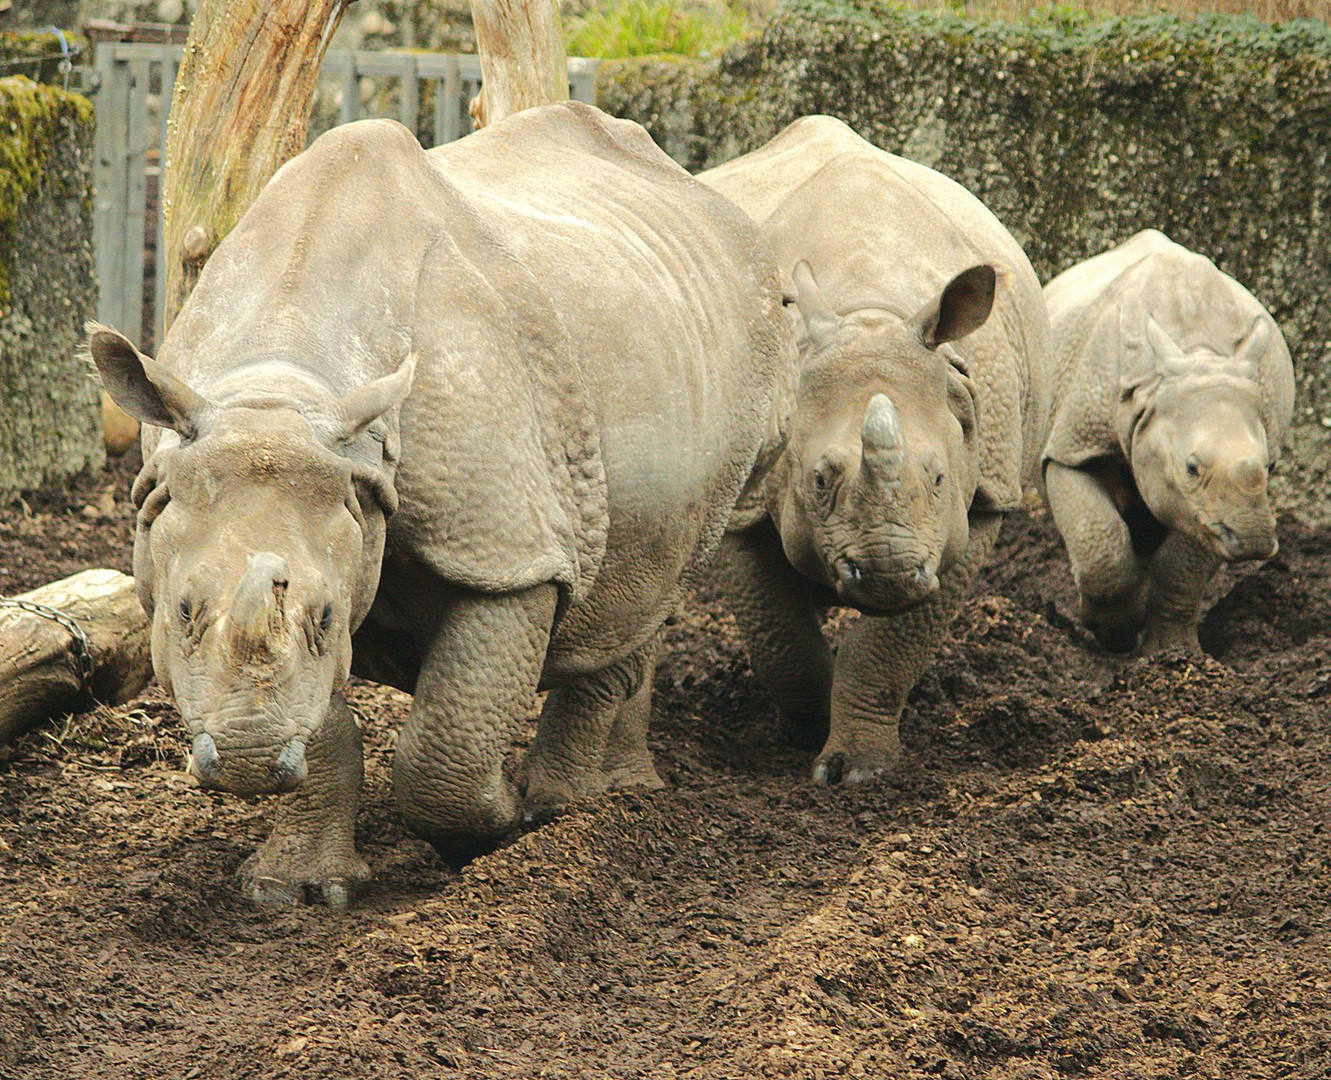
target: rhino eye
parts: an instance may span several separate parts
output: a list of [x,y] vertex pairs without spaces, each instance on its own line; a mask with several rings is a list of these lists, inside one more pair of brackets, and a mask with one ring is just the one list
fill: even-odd
[[1200,476],[1200,470],[1196,461],[1190,459],[1186,464],[1186,472],[1189,478],[1195,479]]
[[188,598],[183,598],[179,601],[178,610],[181,620],[186,623],[190,622],[193,614],[192,606]]
[[319,625],[321,632],[327,632],[331,625],[333,614],[333,609],[331,604],[326,604],[323,609],[320,616]]
[[935,489],[941,489],[945,479],[945,473],[940,471],[935,477],[934,484]]

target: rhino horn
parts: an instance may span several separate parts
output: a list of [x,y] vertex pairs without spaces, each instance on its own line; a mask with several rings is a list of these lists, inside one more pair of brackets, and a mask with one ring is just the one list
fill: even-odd
[[814,276],[810,264],[805,260],[800,260],[791,271],[796,290],[796,302],[805,326],[809,340],[815,349],[821,348],[831,343],[841,326],[843,321],[840,315],[828,305]]
[[261,553],[252,557],[236,589],[228,617],[234,644],[243,653],[251,652],[268,642],[282,626],[289,575],[288,566],[284,558],[272,553]]
[[867,407],[861,433],[863,471],[881,485],[890,486],[898,482],[905,462],[906,441],[899,414],[891,399],[886,394],[878,393],[872,398]]

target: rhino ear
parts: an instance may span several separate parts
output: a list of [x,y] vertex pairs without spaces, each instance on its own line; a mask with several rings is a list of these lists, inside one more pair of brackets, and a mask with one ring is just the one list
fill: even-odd
[[200,425],[213,409],[212,404],[152,358],[140,353],[130,341],[118,332],[98,324],[89,324],[88,351],[107,392],[118,405],[137,420],[176,431],[185,440],[197,435]]
[[807,336],[815,349],[824,347],[834,339],[843,322],[842,318],[827,303],[817,283],[810,265],[806,260],[800,260],[793,269],[791,274],[796,290],[796,302],[805,326]]
[[991,313],[995,297],[997,273],[990,264],[979,264],[962,272],[952,279],[937,297],[922,308],[915,319],[926,347],[933,350],[943,343],[967,336],[985,323]]
[[1261,360],[1271,345],[1273,334],[1271,321],[1263,315],[1257,315],[1248,330],[1236,345],[1235,352],[1236,361],[1245,376],[1254,380],[1258,378]]
[[414,354],[406,359],[396,372],[372,381],[352,392],[336,403],[335,410],[339,425],[337,435],[338,441],[346,441],[355,437],[387,411],[402,404],[409,394],[413,383],[417,359]]
[[1145,323],[1145,335],[1148,346],[1155,359],[1156,371],[1163,376],[1173,376],[1182,374],[1186,367],[1186,355],[1182,349],[1152,315],[1148,314]]

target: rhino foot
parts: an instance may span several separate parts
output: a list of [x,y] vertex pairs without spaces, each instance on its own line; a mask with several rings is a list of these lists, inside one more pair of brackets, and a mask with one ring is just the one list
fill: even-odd
[[626,767],[609,771],[605,774],[606,790],[612,791],[636,787],[651,790],[660,790],[666,786],[656,771],[654,765],[649,763],[644,766]]
[[524,792],[523,819],[526,824],[544,824],[559,816],[567,805],[576,801],[631,787],[659,790],[665,786],[652,764],[648,762],[625,766],[580,777],[575,781],[553,779],[542,771],[539,776],[529,772],[523,785]]
[[1141,643],[1141,655],[1148,656],[1167,651],[1177,651],[1189,655],[1197,656],[1203,653],[1198,637],[1196,625],[1182,627],[1167,627],[1150,626],[1143,635]]
[[826,742],[829,732],[829,718],[826,708],[814,714],[788,712],[783,709],[778,709],[778,720],[780,737],[785,744],[796,749],[814,751],[821,749]]
[[896,755],[883,752],[860,751],[853,753],[840,751],[822,753],[815,761],[812,774],[813,780],[819,784],[829,786],[866,783],[882,775],[895,765]]
[[578,778],[579,782],[574,783],[556,780],[543,773],[539,777],[529,773],[524,784],[523,819],[526,824],[544,824],[559,816],[570,803],[605,793],[610,787],[604,774]]
[[279,858],[261,851],[245,861],[240,872],[242,892],[261,907],[294,908],[303,904],[324,906],[339,911],[347,910],[363,885],[371,876],[368,865],[354,853],[349,856],[311,853],[310,857],[302,858],[287,850]]
[[1132,653],[1137,647],[1140,632],[1135,628],[1109,625],[1097,622],[1087,622],[1087,627],[1099,643],[1107,652],[1120,655]]

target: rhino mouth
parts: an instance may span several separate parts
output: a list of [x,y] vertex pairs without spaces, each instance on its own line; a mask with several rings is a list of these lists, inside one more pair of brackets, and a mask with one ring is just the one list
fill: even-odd
[[854,608],[869,616],[882,617],[900,614],[913,609],[928,601],[939,590],[940,584],[936,571],[926,563],[921,563],[902,572],[890,575],[865,575],[852,560],[843,560],[837,567],[836,591],[840,605]]
[[210,733],[203,731],[196,736],[191,747],[189,770],[202,787],[211,790],[221,790],[245,796],[279,794],[289,792],[300,786],[308,774],[305,741],[299,737],[291,738],[272,763],[260,763],[251,758],[243,758],[219,752],[216,742]]
[[1279,551],[1279,543],[1272,529],[1246,533],[1236,530],[1224,522],[1214,522],[1208,526],[1207,536],[1217,555],[1226,562],[1257,561],[1271,559]]

